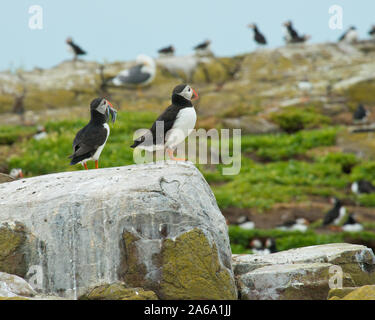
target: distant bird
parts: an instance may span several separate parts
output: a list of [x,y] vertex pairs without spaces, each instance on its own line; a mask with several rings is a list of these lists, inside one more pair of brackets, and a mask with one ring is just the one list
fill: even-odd
[[86,162],[91,160],[95,161],[95,168],[98,169],[98,160],[110,133],[110,129],[107,123],[111,114],[113,124],[116,119],[117,112],[107,100],[103,98],[96,98],[90,103],[91,118],[89,123],[77,133],[73,142],[73,154],[69,157],[71,159],[70,165],[74,165],[78,163],[82,164],[87,171],[88,168]]
[[156,73],[156,66],[155,62],[151,57],[141,54],[136,59],[136,65],[130,68],[131,69],[126,69],[120,72],[112,81],[114,85],[119,86],[126,86],[135,87],[139,90],[138,93],[141,94],[141,87],[145,86],[149,84],[154,80]]
[[306,219],[302,218],[296,218],[298,219],[290,220],[289,220],[280,225],[277,226],[277,229],[285,231],[297,231],[306,232],[308,228],[309,223]]
[[324,226],[333,225],[338,226],[346,214],[346,210],[339,199],[335,198],[331,198],[331,203],[334,205],[333,208],[328,211],[324,218],[323,225]]
[[302,43],[310,39],[311,37],[310,35],[306,35],[300,36],[297,31],[293,28],[293,25],[291,21],[288,21],[283,24],[285,28],[284,32],[285,33],[284,38],[284,39],[286,42],[287,43]]
[[87,54],[86,53],[83,49],[81,49],[78,45],[73,42],[72,37],[71,39],[70,37],[66,39],[66,42],[68,45],[69,50],[73,53],[73,61],[76,61],[78,57],[78,56],[83,55]]
[[275,239],[271,238],[267,238],[264,243],[259,239],[255,238],[250,243],[250,247],[253,253],[260,255],[266,255],[277,252]]
[[358,104],[358,105],[356,109],[353,114],[353,121],[356,122],[361,123],[359,122],[364,122],[366,121],[369,114],[369,113],[362,104]]
[[344,224],[342,228],[343,231],[350,232],[359,232],[363,230],[363,226],[355,220],[354,215],[352,214],[350,214],[347,220]]
[[211,44],[211,41],[209,40],[205,40],[205,41],[199,44],[193,48],[195,51],[197,55],[202,56],[208,55],[212,55],[212,52],[210,48]]
[[248,217],[244,216],[242,216],[238,219],[237,220],[237,225],[241,228],[247,230],[251,230],[255,228],[255,224],[254,222],[249,220]]
[[23,172],[21,168],[15,168],[11,169],[11,170],[9,174],[11,178],[12,177],[14,179],[19,179],[24,178]]
[[[172,96],[172,103],[156,120],[149,131],[135,140],[131,148],[139,148],[151,152],[157,150],[162,150],[166,149],[169,155],[170,159],[175,160],[183,161],[186,159],[178,159],[173,156],[174,150],[191,132],[194,129],[197,117],[192,101],[198,98],[198,94],[187,84],[180,84],[173,89]],[[159,127],[161,121],[163,125],[163,129]]]
[[171,44],[170,46],[159,49],[158,52],[160,56],[173,56],[175,51],[175,49]]
[[262,33],[259,30],[256,24],[253,23],[248,25],[249,28],[253,29],[254,35],[254,40],[257,44],[262,45],[266,45],[267,43],[266,39]]
[[366,193],[367,194],[374,193],[375,191],[375,187],[370,181],[364,180],[360,180],[358,181],[354,181],[356,182],[352,183],[351,188],[352,192],[356,194],[362,194]]
[[340,42],[354,43],[358,41],[358,33],[355,26],[351,26],[343,35],[342,34],[338,40]]
[[33,137],[34,139],[38,141],[46,138],[48,135],[44,127],[42,126],[38,126],[37,131],[37,132]]
[[375,38],[375,25],[373,25],[368,33],[372,38]]

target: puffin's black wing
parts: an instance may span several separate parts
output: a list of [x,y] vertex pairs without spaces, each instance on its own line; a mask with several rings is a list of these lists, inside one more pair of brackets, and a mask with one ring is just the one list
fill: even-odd
[[95,153],[99,146],[103,145],[105,143],[107,136],[107,131],[104,126],[93,126],[90,123],[78,132],[73,142],[73,154],[68,157],[72,159],[70,164],[75,164],[87,158],[90,158]]
[[344,40],[348,32],[347,30],[343,35],[342,34],[338,40],[340,42]]
[[296,39],[300,37],[299,36],[296,30],[291,26],[289,26],[288,29],[290,35],[292,39]]
[[142,69],[143,65],[141,64],[133,67],[128,70],[128,74],[126,75],[118,75],[118,80],[124,84],[140,84],[148,80],[151,76],[149,73],[142,72]]
[[260,44],[267,44],[267,42],[263,34],[258,31],[259,32],[255,33],[255,41]]
[[336,207],[327,212],[327,213],[324,218],[323,225],[325,226],[331,224],[339,215],[339,209],[338,211]]
[[167,46],[169,47],[165,47],[158,50],[158,53],[165,53],[163,54],[169,53],[173,53],[174,51],[172,46]]
[[193,50],[199,50],[206,49],[208,45],[208,43],[204,42],[204,43],[199,44],[193,48],[195,49]]
[[164,123],[164,131],[163,133],[165,138],[167,132],[172,128],[175,121],[179,112],[183,107],[180,107],[172,104],[159,116],[153,124],[150,130],[144,135],[135,140],[133,145],[130,147],[134,148],[145,141],[147,134],[148,136],[152,133],[153,143],[154,144],[158,143],[163,140],[162,139],[161,137],[157,137],[156,134],[156,126],[158,121],[163,121]]
[[84,55],[87,53],[77,45],[75,43],[71,42],[70,44],[74,51],[77,55]]

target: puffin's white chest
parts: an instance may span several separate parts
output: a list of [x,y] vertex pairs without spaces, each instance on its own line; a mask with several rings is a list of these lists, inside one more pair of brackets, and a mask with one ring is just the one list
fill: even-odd
[[93,156],[92,159],[94,160],[98,160],[103,149],[105,145],[107,140],[110,133],[110,128],[108,124],[106,123],[103,124],[104,127],[107,131],[107,135],[104,143],[102,144],[104,145],[99,146],[97,150]]
[[345,207],[341,207],[339,211],[339,216],[334,220],[333,224],[335,225],[339,225],[342,220],[345,216],[346,215],[346,211]]
[[173,125],[171,130],[169,130],[166,137],[166,141],[165,146],[173,148],[182,142],[191,132],[194,128],[196,123],[197,117],[196,112],[194,107],[188,107],[180,110]]

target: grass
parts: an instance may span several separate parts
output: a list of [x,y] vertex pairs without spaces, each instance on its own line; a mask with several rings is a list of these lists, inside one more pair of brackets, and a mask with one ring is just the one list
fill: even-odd
[[301,247],[331,243],[354,242],[375,242],[375,233],[366,231],[355,233],[351,233],[345,232],[329,234],[319,234],[313,230],[309,230],[304,233],[297,231],[265,230],[256,229],[252,230],[244,230],[237,226],[229,226],[229,235],[231,243],[232,253],[236,254],[251,253],[249,245],[253,238],[266,238],[271,237],[275,239],[276,243],[276,247],[278,251],[282,251]]

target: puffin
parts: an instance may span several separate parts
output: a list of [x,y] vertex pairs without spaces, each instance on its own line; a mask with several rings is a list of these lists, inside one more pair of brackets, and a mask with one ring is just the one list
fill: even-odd
[[348,232],[359,232],[363,230],[363,226],[359,223],[355,219],[353,214],[350,214],[347,220],[342,227],[342,230]]
[[136,59],[136,65],[130,68],[131,69],[126,69],[122,71],[113,79],[112,78],[112,83],[116,86],[125,86],[136,87],[138,90],[138,94],[141,95],[141,87],[147,86],[149,84],[154,80],[156,73],[156,65],[154,60],[150,57],[143,54],[139,54]]
[[342,34],[338,40],[340,42],[354,43],[358,41],[358,33],[355,26],[351,26],[343,35]]
[[305,218],[296,218],[298,219],[290,220],[289,220],[277,226],[277,229],[285,231],[295,231],[306,232],[309,224],[309,220],[308,222]]
[[368,34],[373,38],[375,38],[375,25],[373,25],[369,31]]
[[103,98],[97,98],[91,101],[90,107],[91,118],[89,123],[76,134],[73,143],[73,154],[68,157],[71,159],[70,165],[74,165],[78,163],[82,164],[87,171],[88,169],[86,161],[92,160],[95,161],[95,169],[99,168],[98,160],[110,133],[110,129],[107,123],[111,114],[113,124],[116,121],[117,112],[110,102]]
[[338,226],[343,218],[345,217],[346,213],[346,209],[342,205],[341,201],[340,200],[336,198],[332,198],[330,202],[334,205],[333,208],[328,211],[324,218],[323,222],[323,226],[333,225]]
[[37,132],[33,137],[33,139],[37,140],[37,141],[47,138],[48,135],[45,128],[44,127],[44,126],[39,125],[37,128]]
[[85,55],[86,53],[85,51],[76,44],[73,41],[71,37],[70,37],[66,39],[66,43],[68,44],[68,47],[71,52],[73,52],[74,58],[73,56],[73,61],[76,61],[79,55]]
[[259,30],[256,24],[254,23],[250,24],[249,23],[248,28],[249,28],[253,29],[254,35],[254,40],[257,44],[262,45],[266,45],[267,43],[266,39],[262,33]]
[[370,181],[364,180],[360,180],[352,183],[351,188],[352,192],[356,194],[362,194],[366,193],[367,194],[374,193],[375,191],[375,187]]
[[[198,95],[195,90],[186,84],[181,84],[176,86],[173,90],[171,99],[172,103],[156,120],[149,131],[135,140],[131,148],[139,148],[151,152],[157,150],[166,150],[171,160],[184,161],[186,160],[173,157],[173,153],[178,144],[184,141],[189,134],[194,129],[197,117],[195,109],[191,101],[198,99]],[[159,132],[159,125],[161,121],[164,127],[162,132]]]
[[211,41],[207,39],[203,42],[197,45],[193,48],[195,50],[196,54],[201,56],[213,54],[212,53],[210,49]]
[[24,178],[23,172],[21,168],[15,168],[11,169],[11,170],[9,174],[10,177],[14,179],[20,179]]
[[276,247],[276,243],[274,239],[272,238],[267,238],[265,242],[265,250],[269,251],[268,252],[268,254],[276,253],[277,251]]
[[267,238],[264,242],[264,244],[260,239],[254,238],[250,243],[251,251],[252,249],[253,253],[261,255],[266,255],[277,252],[275,239],[271,238]]
[[369,114],[369,113],[365,108],[363,104],[358,104],[358,105],[356,109],[353,114],[353,121],[358,123],[359,122],[364,122],[366,121]]
[[247,217],[243,216],[244,217],[240,217],[237,221],[239,227],[245,230],[253,230],[255,228],[255,224],[254,222],[249,220]]
[[284,33],[285,33],[284,39],[286,42],[287,43],[301,43],[305,42],[311,38],[312,37],[308,35],[304,35],[300,36],[296,30],[293,27],[292,21],[286,21],[283,25],[285,29]]
[[159,49],[158,52],[160,56],[173,56],[175,51],[175,49],[171,44],[170,46]]

